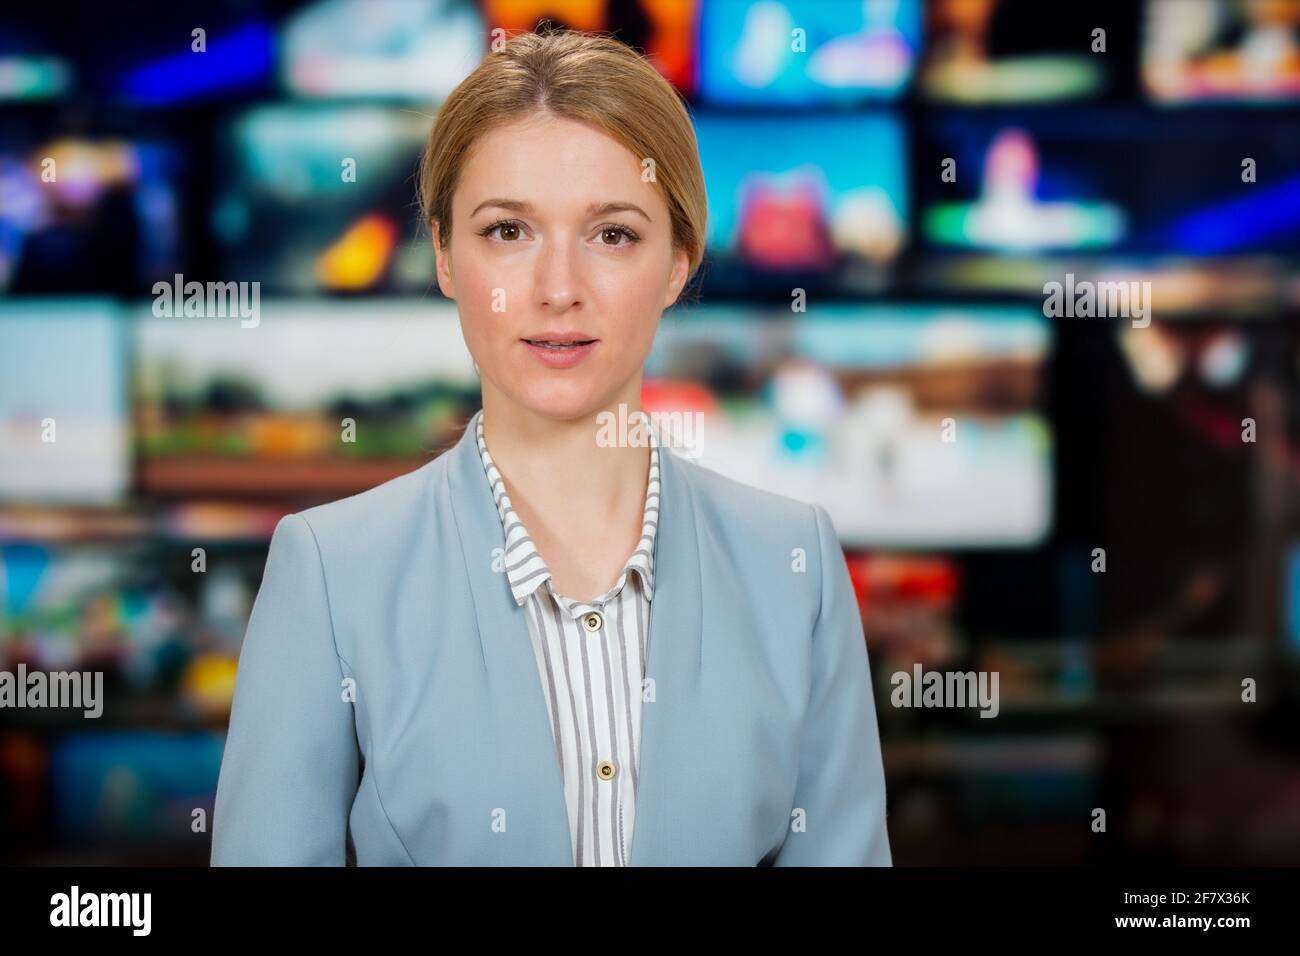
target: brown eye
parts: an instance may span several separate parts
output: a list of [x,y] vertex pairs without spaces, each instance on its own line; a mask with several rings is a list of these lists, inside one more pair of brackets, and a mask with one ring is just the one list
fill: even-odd
[[[514,224],[503,224],[499,227],[502,231],[501,237],[508,241],[512,241],[518,238],[518,226]],[[515,235],[507,235],[506,232],[511,232]]]
[[[638,237],[625,227],[607,227],[602,230],[602,238],[603,244],[614,246],[629,244],[635,241]],[[604,242],[603,240],[610,236],[614,237],[615,241],[611,242]],[[620,238],[624,238],[628,241],[624,243],[616,241]]]
[[502,220],[491,224],[485,228],[479,230],[479,235],[486,237],[490,237],[499,230],[511,230],[515,234],[509,237],[503,236],[503,240],[512,242],[519,238],[520,226],[517,222]]

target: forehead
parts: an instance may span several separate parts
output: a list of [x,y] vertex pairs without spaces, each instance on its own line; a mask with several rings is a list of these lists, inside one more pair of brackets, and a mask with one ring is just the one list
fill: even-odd
[[494,129],[479,138],[464,163],[454,202],[473,206],[487,196],[505,196],[539,206],[619,200],[653,204],[659,197],[652,184],[642,180],[642,159],[606,133],[587,124],[551,116],[518,120]]

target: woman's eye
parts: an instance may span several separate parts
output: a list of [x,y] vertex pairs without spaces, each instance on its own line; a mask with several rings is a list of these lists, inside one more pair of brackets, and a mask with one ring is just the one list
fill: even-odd
[[488,234],[501,230],[500,238],[506,241],[514,241],[519,238],[520,229],[517,223],[499,223],[489,227]]
[[[515,242],[522,238],[522,228],[520,223],[512,221],[499,221],[480,230],[479,235],[490,238],[494,236],[504,242]],[[600,239],[601,244],[613,247],[629,245],[637,241],[641,238],[626,226],[610,226],[601,228]]]
[[[625,227],[604,227],[601,233],[601,243],[607,245],[614,246],[630,244],[640,238]],[[619,239],[626,239],[628,242],[620,242]]]

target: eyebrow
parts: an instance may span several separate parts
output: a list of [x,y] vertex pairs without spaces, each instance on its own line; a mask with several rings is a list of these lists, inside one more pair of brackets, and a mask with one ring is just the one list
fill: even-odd
[[[593,217],[626,211],[634,212],[640,215],[648,222],[653,222],[652,218],[640,207],[630,202],[612,202],[592,203],[587,207],[586,212],[588,216]],[[533,206],[526,202],[504,198],[492,198],[482,202],[472,211],[471,216],[475,215],[484,208],[495,207],[525,214],[533,212]]]

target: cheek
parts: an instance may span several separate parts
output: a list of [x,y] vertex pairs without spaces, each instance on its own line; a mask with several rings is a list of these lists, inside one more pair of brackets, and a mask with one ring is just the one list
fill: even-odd
[[512,286],[502,275],[502,269],[481,258],[465,255],[457,264],[455,275],[458,311],[465,340],[480,366],[492,366],[496,364],[494,357],[514,344],[517,325],[511,321],[512,314],[526,302],[524,288],[517,283]]
[[653,345],[658,326],[661,310],[650,307],[651,298],[634,299],[628,298],[620,301],[614,313],[615,319],[607,324],[609,340],[618,346],[606,353],[606,361],[611,374],[621,378],[631,374],[642,367]]
[[648,261],[632,265],[614,262],[609,268],[593,270],[593,304],[616,325],[643,326],[647,318],[657,318],[662,311],[662,303],[667,287],[667,266]]
[[646,270],[635,276],[626,276],[608,300],[615,305],[609,312],[612,325],[618,329],[619,338],[631,345],[636,344],[647,350],[653,340],[659,318],[663,311],[662,303],[666,288],[663,276],[657,271]]
[[458,303],[463,314],[479,319],[493,316],[500,317],[506,314],[502,309],[508,310],[518,295],[518,290],[503,284],[499,269],[493,269],[489,263],[478,257],[466,256],[457,265],[455,276]]

